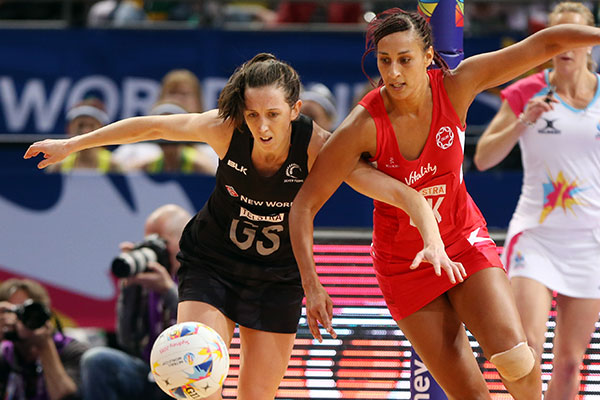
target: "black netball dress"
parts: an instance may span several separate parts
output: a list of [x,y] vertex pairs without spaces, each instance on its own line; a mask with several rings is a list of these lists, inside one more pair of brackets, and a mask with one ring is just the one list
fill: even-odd
[[292,250],[289,234],[288,217],[292,202],[308,173],[308,158],[307,151],[312,133],[312,120],[302,115],[292,123],[291,144],[288,157],[277,172],[269,177],[262,176],[254,169],[251,157],[254,140],[247,127],[234,131],[227,154],[219,163],[216,178],[216,187],[205,205],[185,228],[180,243],[180,252],[178,256],[181,266],[178,272],[180,301],[192,300],[208,303],[220,310],[224,315],[242,326],[258,330],[283,333],[295,333],[301,310],[303,294],[300,276]]

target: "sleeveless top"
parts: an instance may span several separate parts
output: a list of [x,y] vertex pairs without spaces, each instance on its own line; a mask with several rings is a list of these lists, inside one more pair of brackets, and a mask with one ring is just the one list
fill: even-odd
[[[195,248],[193,252],[199,262],[208,262],[212,265],[235,265],[255,264],[263,268],[285,266],[296,266],[289,236],[288,215],[294,198],[308,174],[308,147],[312,134],[312,120],[301,114],[298,119],[292,122],[291,142],[288,157],[277,172],[269,177],[261,176],[253,166],[251,156],[254,140],[247,126],[234,130],[228,151],[224,158],[220,160],[216,175],[216,186],[204,207],[193,219],[191,229]],[[182,239],[181,245],[187,245],[188,241]],[[182,248],[182,252],[186,255],[186,248]]]
[[[427,140],[420,156],[414,160],[406,160],[400,152],[397,138],[386,110],[380,87],[368,93],[359,103],[369,112],[375,123],[377,131],[377,153],[370,161],[375,161],[378,169],[419,191],[427,200],[434,212],[444,242],[447,246],[462,238],[467,238],[471,235],[477,235],[477,228],[485,226],[485,220],[467,192],[463,179],[462,166],[464,155],[464,134],[465,130],[449,99],[443,84],[443,71],[437,69],[428,71],[433,101],[432,120]],[[422,248],[422,240],[418,231],[406,213],[400,209],[379,201],[374,201],[374,225],[372,254],[376,261],[385,262],[401,262],[412,261],[416,252]],[[399,137],[412,134],[409,132],[400,132]],[[473,242],[477,241],[475,237],[468,241]]]
[[[560,103],[553,103],[554,109],[543,114],[533,126],[527,127],[519,139],[524,173],[521,195],[510,223],[507,244],[512,236],[527,229],[538,226],[559,229],[592,229],[600,227],[600,76],[596,74],[598,84],[594,98],[584,109],[575,109],[563,101],[558,94],[553,95]],[[502,98],[506,100],[516,115],[521,114],[530,98],[547,95],[549,84],[548,69],[521,80],[509,86],[501,92]]]

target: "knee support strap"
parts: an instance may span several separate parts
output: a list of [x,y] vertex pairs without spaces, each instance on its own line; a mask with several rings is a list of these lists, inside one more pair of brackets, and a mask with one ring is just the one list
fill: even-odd
[[509,382],[517,381],[530,373],[535,364],[534,356],[526,341],[525,341],[518,344],[509,350],[495,354],[490,357],[490,361],[495,365],[502,378]]

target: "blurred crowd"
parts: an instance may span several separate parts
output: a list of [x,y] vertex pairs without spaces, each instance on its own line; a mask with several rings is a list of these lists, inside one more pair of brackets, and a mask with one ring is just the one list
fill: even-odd
[[[217,155],[208,145],[201,143],[191,144],[161,140],[157,141],[121,145],[113,149],[98,147],[84,150],[70,155],[63,161],[50,167],[46,171],[50,173],[69,173],[73,171],[93,171],[99,173],[114,173],[139,171],[151,174],[169,173],[215,175],[219,160]],[[166,74],[162,80],[159,95],[147,115],[164,115],[188,113],[197,113],[205,111],[203,104],[201,83],[194,73],[185,69],[174,69]],[[303,102],[301,111],[322,127],[330,131],[336,129],[339,119],[335,97],[328,87],[320,83],[311,83],[302,89],[300,97]],[[88,97],[74,105],[66,114],[66,136],[71,137],[88,133],[112,122],[109,118],[102,100],[96,97]],[[365,89],[371,88],[368,84]]]
[[[284,26],[290,24],[366,24],[374,14],[391,7],[413,9],[417,8],[417,0],[322,1],[250,0],[206,0],[202,1],[182,0],[83,0],[79,1],[53,0],[38,2],[34,0],[0,0],[0,20],[60,20],[74,26],[105,27],[146,26],[163,22],[179,23],[191,27],[219,27],[229,24],[257,24],[270,27]],[[547,13],[554,3],[548,0],[528,1],[465,1],[465,34],[482,35],[509,31],[531,33],[546,25]],[[597,15],[599,10],[597,2],[590,1],[585,4]]]

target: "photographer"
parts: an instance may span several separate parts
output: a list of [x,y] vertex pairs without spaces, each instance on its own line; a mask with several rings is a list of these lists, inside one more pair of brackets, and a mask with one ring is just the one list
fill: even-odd
[[51,322],[50,301],[47,291],[38,283],[27,279],[10,279],[0,284],[0,333],[2,337],[0,356],[0,398],[9,400],[13,399],[18,400],[26,399],[37,400],[79,399],[80,373],[80,360],[87,346],[65,335],[61,331],[54,328]]
[[151,399],[169,398],[151,379],[149,360],[150,350],[155,339],[165,328],[176,323],[176,315],[178,299],[177,286],[173,278],[179,266],[176,256],[179,250],[179,240],[184,227],[191,217],[187,211],[176,205],[170,204],[159,207],[147,218],[144,231],[145,239],[136,245],[128,242],[121,244],[123,253],[114,260],[112,268],[114,275],[120,278],[120,290],[117,307],[117,340],[123,351],[106,347],[95,347],[86,352],[82,360],[83,395],[86,400],[109,400],[138,398]]

